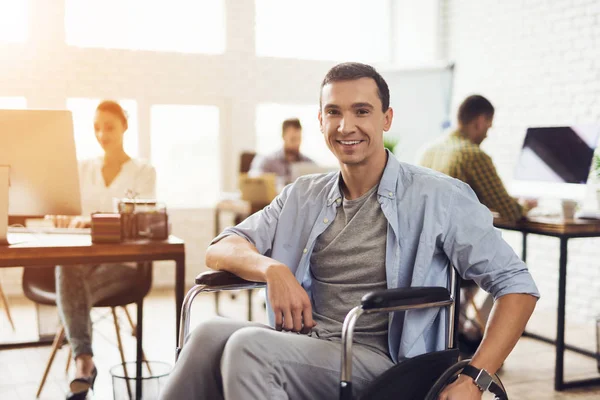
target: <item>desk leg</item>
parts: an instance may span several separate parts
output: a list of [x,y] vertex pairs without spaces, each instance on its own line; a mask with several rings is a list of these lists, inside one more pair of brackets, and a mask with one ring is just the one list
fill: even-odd
[[143,334],[143,303],[144,299],[142,298],[136,303],[137,307],[137,316],[136,337],[137,341],[136,356],[136,400],[142,399],[142,368],[143,352],[142,348]]
[[560,391],[564,389],[564,363],[565,341],[565,319],[566,297],[567,263],[568,238],[560,237],[560,244],[559,276],[558,295],[557,324],[556,347],[555,376],[555,390]]
[[[220,211],[218,207],[215,208],[214,219],[214,237],[216,238],[220,233]],[[219,305],[220,297],[220,292],[215,290],[214,294],[215,314],[216,316],[220,316],[220,309]]]
[[247,300],[248,302],[248,311],[247,318],[248,316],[248,321],[252,321],[253,317],[252,303],[253,293],[253,289],[249,289],[247,292],[248,296]]
[[175,339],[177,348],[178,342],[180,328],[181,316],[184,295],[185,266],[185,255],[182,255],[175,259],[176,265],[176,277],[175,286],[176,308],[176,334]]

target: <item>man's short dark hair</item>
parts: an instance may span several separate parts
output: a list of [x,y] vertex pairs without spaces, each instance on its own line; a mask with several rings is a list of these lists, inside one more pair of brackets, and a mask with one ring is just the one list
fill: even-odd
[[480,95],[471,95],[464,100],[460,106],[458,112],[458,120],[462,125],[467,124],[483,114],[487,117],[492,118],[494,115],[495,110],[491,102],[484,97]]
[[287,129],[291,127],[301,130],[302,128],[300,121],[298,118],[291,118],[283,121],[282,126],[282,135],[284,135]]
[[321,84],[320,101],[319,99],[320,107],[322,107],[321,100],[321,95],[323,87],[328,84],[334,82],[356,80],[362,78],[370,78],[374,80],[378,89],[378,96],[382,103],[382,111],[385,112],[388,110],[390,102],[390,95],[388,85],[384,79],[372,66],[360,63],[352,62],[345,63],[339,64],[329,70]]

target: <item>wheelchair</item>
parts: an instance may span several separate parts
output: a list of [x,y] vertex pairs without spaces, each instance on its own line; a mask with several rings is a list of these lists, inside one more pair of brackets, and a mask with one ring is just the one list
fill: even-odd
[[[436,400],[445,386],[453,381],[470,360],[459,361],[459,352],[457,344],[458,314],[460,295],[460,279],[451,267],[448,289],[441,287],[418,287],[391,289],[371,292],[362,297],[361,304],[353,308],[345,317],[342,332],[341,373],[339,385],[339,400],[383,400],[387,399],[418,400]],[[352,344],[354,329],[357,321],[363,314],[392,312],[435,307],[448,307],[448,319],[447,346],[445,350],[428,353],[400,362],[379,376],[357,397],[353,396],[352,383]],[[223,271],[209,271],[198,275],[195,280],[196,285],[187,292],[181,312],[181,323],[176,354],[176,361],[188,337],[192,302],[199,293],[220,291],[265,288],[266,284],[247,281],[231,273]],[[509,400],[500,379],[495,375],[496,400]]]

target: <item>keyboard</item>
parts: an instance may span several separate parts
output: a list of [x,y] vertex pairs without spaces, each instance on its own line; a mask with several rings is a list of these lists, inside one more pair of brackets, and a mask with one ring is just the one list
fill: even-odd
[[67,228],[45,227],[8,227],[8,233],[19,233],[42,234],[87,234],[87,235],[91,234],[91,228]]
[[554,209],[553,209],[534,208],[527,213],[527,217],[530,218],[542,217],[543,218],[556,218],[561,217],[562,214],[561,214],[560,210]]
[[576,218],[583,219],[585,219],[600,220],[600,211],[584,210],[580,211],[576,213]]

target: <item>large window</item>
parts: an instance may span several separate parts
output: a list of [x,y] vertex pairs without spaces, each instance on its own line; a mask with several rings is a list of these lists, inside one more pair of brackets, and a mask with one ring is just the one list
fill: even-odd
[[223,53],[225,48],[225,19],[224,0],[162,0],[158,1],[136,0],[66,0],[65,30],[67,44],[82,47],[126,49],[133,50],[164,51],[191,53],[205,53],[214,54]]
[[159,200],[166,202],[169,207],[187,208],[212,207],[217,202],[220,192],[220,185],[219,108],[215,106],[185,105],[156,105],[151,108],[151,158],[157,172],[157,195]]
[[0,42],[23,42],[26,40],[28,32],[28,0],[0,0]]
[[386,62],[390,60],[390,0],[305,0],[301,1],[289,0],[255,0],[256,14],[256,55],[263,56],[323,60],[363,61],[370,62]]
[[[103,155],[103,151],[96,139],[94,129],[95,110],[101,100],[88,98],[71,98],[67,100],[67,108],[72,111],[77,158],[81,160]],[[128,115],[128,129],[124,137],[124,146],[125,150],[131,157],[138,157],[138,127],[137,102],[133,100],[119,100],[119,103]]]
[[319,164],[326,166],[330,166],[337,165],[337,161],[326,145],[322,133],[320,132],[318,118],[318,105],[295,105],[266,103],[257,105],[256,115],[257,152],[261,154],[266,154],[282,148],[281,127],[283,121],[288,118],[299,118],[303,127],[303,139],[301,147],[301,152],[312,159]]
[[25,97],[0,97],[0,109],[23,109],[27,108],[27,101]]

